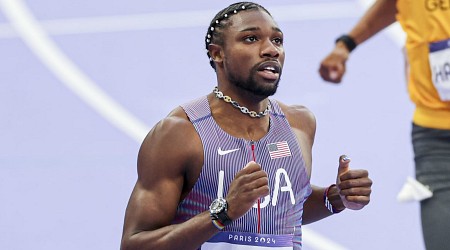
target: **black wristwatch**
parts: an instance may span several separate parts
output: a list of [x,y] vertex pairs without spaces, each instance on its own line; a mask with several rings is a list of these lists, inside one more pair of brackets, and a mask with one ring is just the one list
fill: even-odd
[[227,211],[228,209],[228,205],[227,201],[223,198],[217,198],[211,203],[210,208],[210,216],[214,225],[219,229],[221,230],[226,226],[230,224],[231,224],[232,220],[228,217]]

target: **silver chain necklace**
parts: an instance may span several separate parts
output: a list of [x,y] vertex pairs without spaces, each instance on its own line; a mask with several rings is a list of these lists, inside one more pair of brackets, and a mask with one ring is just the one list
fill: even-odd
[[231,99],[232,98],[228,96],[224,96],[224,94],[220,91],[219,90],[217,86],[216,86],[213,91],[213,92],[217,98],[221,99],[226,102],[232,104],[232,106],[240,110],[242,113],[247,114],[251,117],[254,118],[260,118],[267,115],[269,112],[271,107],[270,102],[264,111],[258,113],[254,111],[249,111],[249,109],[245,107],[239,105],[239,103]]

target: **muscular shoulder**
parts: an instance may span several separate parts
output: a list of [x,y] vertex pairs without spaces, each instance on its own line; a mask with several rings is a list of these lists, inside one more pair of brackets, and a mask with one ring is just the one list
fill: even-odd
[[183,140],[190,136],[194,136],[196,133],[194,127],[181,107],[178,107],[172,111],[171,111],[169,115],[157,123],[152,129],[147,136],[146,141],[148,137],[152,137],[152,139],[164,139],[164,141],[159,142],[164,145],[167,143],[163,142],[169,139],[172,142],[178,142],[179,140]]
[[292,128],[301,130],[308,134],[314,136],[316,127],[316,120],[314,115],[307,107],[300,105],[287,105],[278,101],[278,103],[285,114]]
[[138,173],[139,177],[158,176],[164,175],[183,176],[187,168],[194,164],[200,164],[202,153],[202,148],[200,139],[195,129],[180,106],[171,112],[170,114],[155,125],[148,134],[144,140],[139,151],[138,162]]
[[196,132],[193,126],[182,109],[179,107],[172,111],[169,115],[157,123],[148,134],[144,141],[144,144],[149,143],[158,145],[158,147],[163,147],[167,146],[180,145],[179,143],[183,142],[192,138],[189,137],[195,137]]

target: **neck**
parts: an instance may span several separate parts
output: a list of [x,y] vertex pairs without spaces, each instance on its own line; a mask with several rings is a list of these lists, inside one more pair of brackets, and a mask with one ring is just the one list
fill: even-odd
[[240,109],[236,108],[230,103],[216,97],[214,93],[211,93],[208,97],[212,114],[215,121],[219,126],[223,130],[232,136],[239,138],[243,138],[249,140],[258,140],[266,135],[269,129],[269,114],[258,118],[256,117],[252,117],[248,114],[243,113]]
[[256,104],[251,106],[257,107],[256,110],[247,107],[242,105],[237,101],[226,95],[216,87],[215,87],[213,91],[215,97],[225,102],[230,104],[235,108],[241,111],[241,113],[245,114],[251,117],[252,118],[261,118],[265,116],[269,113],[271,107],[269,103],[267,99],[265,107],[262,111],[259,111],[261,106],[261,101],[260,101]]

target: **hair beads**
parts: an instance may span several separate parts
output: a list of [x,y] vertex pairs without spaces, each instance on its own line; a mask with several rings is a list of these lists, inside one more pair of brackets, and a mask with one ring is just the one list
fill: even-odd
[[215,70],[215,65],[210,55],[208,50],[209,44],[213,43],[221,45],[223,44],[223,35],[221,30],[225,28],[230,24],[226,21],[233,15],[241,11],[245,10],[254,9],[261,9],[270,14],[265,8],[258,4],[251,2],[240,2],[231,5],[224,9],[218,13],[216,15],[211,22],[209,26],[206,34],[205,41],[206,52],[210,62],[210,64]]

